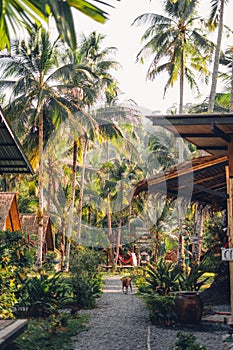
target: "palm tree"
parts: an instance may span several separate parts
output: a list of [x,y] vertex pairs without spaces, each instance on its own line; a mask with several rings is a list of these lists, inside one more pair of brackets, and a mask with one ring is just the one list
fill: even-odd
[[223,22],[224,14],[224,7],[228,2],[228,0],[213,0],[212,3],[212,8],[208,23],[209,24],[209,28],[214,28],[218,27],[217,43],[216,44],[214,61],[212,77],[211,89],[210,91],[208,109],[209,112],[213,112],[215,103],[216,92],[217,84],[217,80],[219,64],[220,55],[221,49],[221,45],[223,33],[223,29],[224,21]]
[[108,101],[107,97],[111,93],[116,99],[118,90],[118,83],[110,72],[112,70],[117,70],[120,66],[119,62],[110,57],[116,53],[116,47],[103,47],[105,36],[95,31],[93,31],[88,37],[83,34],[80,40],[80,54],[82,61],[90,67],[97,78],[95,84],[95,89],[99,92],[98,99],[100,102],[105,99]]
[[[73,19],[72,8],[77,10],[97,21],[101,23],[104,23],[108,16],[107,12],[94,5],[94,4],[86,0],[77,0],[73,1],[69,0],[62,1],[62,0],[55,1],[51,0],[44,1],[44,0],[15,1],[11,0],[4,0],[1,2],[0,13],[0,21],[1,25],[0,36],[0,50],[3,50],[5,47],[10,48],[10,40],[12,33],[17,35],[18,29],[24,27],[28,30],[38,25],[47,24],[50,17],[52,15],[56,23],[57,30],[63,41],[67,43],[72,49],[76,49],[76,38]],[[101,0],[92,0],[98,4],[113,7],[110,4]]]
[[[115,69],[119,64],[108,56],[117,48],[109,47],[102,49],[103,41],[105,37],[94,30],[87,38],[83,33],[80,43],[80,47],[76,56],[73,55],[73,59],[78,60],[89,67],[95,78],[93,82],[94,87],[91,91],[89,86],[89,93],[83,86],[82,104],[90,107],[99,96],[101,96],[106,85],[111,84],[114,80],[113,76],[109,73],[110,69]],[[83,129],[82,134],[79,135],[79,141],[80,153],[82,156],[81,162],[82,166],[80,184],[80,190],[78,206],[78,218],[77,239],[79,240],[81,236],[82,207],[84,185],[85,169],[85,164],[87,151],[90,140],[90,134],[88,137],[88,132]],[[92,134],[96,134],[97,129],[99,133],[98,121],[97,124],[90,130]]]
[[226,73],[224,73],[220,74],[220,78],[222,78],[224,82],[226,92],[220,95],[222,96],[219,98],[223,101],[229,106],[230,112],[233,112],[233,47],[229,47],[225,52],[225,53],[221,55],[220,59],[220,63],[228,69]]
[[[205,77],[209,74],[207,64],[213,49],[213,44],[207,39],[203,33],[200,19],[196,14],[196,8],[198,4],[198,0],[178,0],[177,2],[164,0],[164,9],[168,16],[150,13],[144,14],[136,18],[133,23],[138,25],[148,23],[149,26],[141,39],[147,42],[137,55],[137,60],[144,62],[144,58],[149,54],[154,56],[147,73],[147,79],[154,80],[157,75],[163,72],[168,73],[169,77],[164,89],[164,96],[168,88],[173,86],[175,82],[179,79],[179,114],[183,114],[184,86],[184,79],[186,78],[191,88],[195,88],[199,91],[197,82],[196,82],[193,69]],[[179,198],[178,203],[178,220],[180,240],[182,242],[182,206]],[[179,158],[181,162],[183,159],[183,148],[180,142]],[[199,27],[193,27],[196,23]],[[183,249],[181,245],[180,251]]]
[[[201,24],[201,20],[196,14],[196,8],[198,4],[197,0],[179,0],[175,2],[164,1],[164,7],[165,13],[169,16],[164,16],[159,14],[149,13],[144,14],[136,18],[133,23],[138,25],[145,24],[149,24],[148,28],[143,35],[142,40],[147,42],[140,51],[137,56],[137,61],[144,62],[145,57],[150,53],[153,57],[147,73],[147,78],[151,80],[155,79],[157,75],[163,72],[168,73],[169,77],[164,89],[164,95],[168,88],[173,86],[175,82],[179,79],[180,90],[179,113],[182,114],[183,110],[184,86],[184,78],[186,78],[191,88],[195,88],[199,91],[193,70],[197,71],[199,75],[204,75],[205,78],[209,74],[207,64],[213,49],[213,45],[206,37],[203,33]],[[197,27],[193,27],[196,23]]]
[[[30,135],[34,136],[39,146],[39,150],[33,154],[35,159],[39,159],[39,196],[38,221],[39,225],[38,234],[38,265],[40,266],[42,262],[43,221],[43,208],[44,204],[43,193],[43,148],[45,143],[48,139],[54,127],[53,121],[56,120],[69,118],[75,122],[73,116],[77,110],[76,104],[69,100],[67,94],[67,87],[64,86],[64,81],[67,81],[69,77],[73,76],[76,69],[75,65],[67,65],[59,68],[57,58],[57,43],[51,43],[48,34],[44,29],[40,28],[33,33],[28,43],[24,41],[19,45],[18,40],[12,47],[15,56],[1,58],[0,65],[3,70],[2,80],[0,82],[1,90],[7,87],[12,89],[11,99],[6,111],[13,119],[13,127],[16,123],[19,132],[18,135],[26,134],[25,126]],[[69,88],[73,83],[69,80]],[[13,80],[5,80],[9,77]]]

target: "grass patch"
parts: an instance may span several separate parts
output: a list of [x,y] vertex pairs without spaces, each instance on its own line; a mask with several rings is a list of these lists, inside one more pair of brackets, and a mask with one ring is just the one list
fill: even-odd
[[73,316],[65,314],[61,314],[59,317],[55,317],[48,319],[42,319],[38,320],[34,319],[29,319],[28,326],[27,330],[16,339],[14,343],[16,350],[58,350],[70,350],[72,347],[72,337],[76,335],[85,329],[89,319],[88,315],[78,315]]

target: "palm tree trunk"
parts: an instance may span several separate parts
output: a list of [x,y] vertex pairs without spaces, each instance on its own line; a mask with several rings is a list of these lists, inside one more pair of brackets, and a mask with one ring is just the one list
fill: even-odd
[[78,141],[74,140],[73,147],[73,155],[72,174],[71,194],[71,196],[69,210],[69,217],[67,233],[66,252],[66,260],[64,269],[68,272],[69,270],[70,253],[71,245],[71,239],[73,224],[73,219],[75,196],[75,189],[76,177],[77,157],[77,142]]
[[232,73],[231,78],[231,91],[230,106],[230,112],[233,112],[233,47],[231,48],[232,54],[232,64],[231,66],[232,68],[231,75]]
[[180,67],[180,93],[179,100],[180,98],[179,107],[179,114],[182,114],[183,112],[183,106],[184,90],[184,52],[182,48],[181,50]]
[[110,246],[109,249],[108,260],[111,265],[113,265],[114,261],[113,251],[112,242],[113,233],[112,229],[111,214],[110,196],[110,194],[108,194],[107,197],[107,216],[108,234],[108,238]]
[[50,213],[51,207],[51,200],[52,184],[52,170],[51,159],[48,159],[48,194],[47,198],[48,196],[47,203],[47,213]]
[[209,99],[208,112],[213,112],[214,108],[216,92],[217,84],[217,80],[219,64],[220,53],[221,51],[221,46],[223,31],[223,24],[224,8],[224,4],[225,0],[221,0],[219,17],[218,30],[217,42],[215,50],[214,66],[213,67],[212,80],[210,94]]
[[195,206],[195,227],[194,234],[196,241],[195,239],[194,246],[194,260],[199,263],[200,263],[201,251],[202,243],[202,239],[203,221],[203,206],[197,203]]
[[82,149],[82,167],[81,171],[80,188],[79,198],[78,205],[77,216],[78,220],[77,229],[77,238],[78,244],[80,244],[81,236],[81,232],[82,212],[83,197],[84,187],[84,179],[85,175],[86,163],[87,147],[88,143],[86,135],[83,134],[80,138],[80,145]]
[[[178,236],[179,234],[178,241],[178,263],[183,269],[184,257],[184,249],[183,228],[183,211],[182,198],[177,198],[178,202],[177,204],[178,218]],[[182,48],[181,52],[180,65],[180,99],[179,110],[179,114],[183,114],[183,105],[184,85],[184,53]],[[180,137],[178,141],[179,153],[179,163],[183,162],[183,141]]]
[[60,246],[61,252],[61,270],[64,270],[65,264],[65,254],[66,238],[65,234],[66,222],[66,218],[65,211],[63,208],[63,211],[61,219],[61,242]]
[[[111,266],[112,265],[113,267],[114,263],[114,258],[112,242],[113,234],[112,228],[111,213],[110,192],[107,195],[107,207],[106,209],[107,213],[108,237],[110,248],[109,246],[108,260]],[[106,144],[107,146],[107,161],[109,161],[109,145],[108,140]],[[109,179],[109,173],[108,175],[108,181]]]
[[121,244],[122,226],[123,220],[122,216],[123,204],[123,184],[121,179],[121,183],[119,191],[120,192],[119,194],[121,199],[120,208],[120,217],[118,227],[117,237],[116,248],[116,264],[117,266],[119,256],[120,244]]
[[38,244],[37,253],[37,266],[40,267],[42,266],[43,254],[43,185],[44,187],[43,178],[43,109],[41,108],[39,112],[39,204],[37,217],[38,223],[38,233],[37,246]]

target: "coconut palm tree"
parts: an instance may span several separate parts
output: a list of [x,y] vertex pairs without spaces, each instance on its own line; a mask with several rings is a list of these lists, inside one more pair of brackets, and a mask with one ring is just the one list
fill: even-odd
[[[74,97],[78,96],[78,107],[82,113],[86,114],[87,120],[92,121],[81,126],[80,125],[78,136],[75,134],[74,141],[73,152],[79,154],[80,175],[79,190],[79,198],[77,208],[77,242],[80,242],[81,234],[82,210],[86,161],[87,152],[93,139],[101,129],[97,123],[86,110],[90,110],[90,106],[98,99],[100,100],[100,96],[104,97],[104,89],[115,80],[109,72],[110,69],[114,69],[118,64],[117,62],[111,59],[109,55],[117,49],[111,47],[102,49],[102,46],[104,37],[96,32],[93,32],[87,37],[83,34],[80,41],[80,48],[75,52],[67,50],[63,58],[64,62],[75,64],[81,64],[89,67],[92,74],[93,79],[91,83],[84,82],[80,90],[74,89],[69,93]],[[73,154],[73,165],[72,188],[69,223],[67,235],[66,256],[66,270],[69,270],[69,261],[71,238],[73,223],[73,208],[75,200],[75,187],[76,177],[77,155]],[[77,75],[77,80],[78,82],[79,75]]]
[[203,32],[201,18],[197,17],[196,10],[198,4],[198,0],[179,0],[175,2],[164,1],[164,10],[167,16],[158,14],[150,13],[143,14],[134,20],[133,25],[141,25],[148,24],[149,26],[142,37],[142,41],[146,41],[146,43],[137,55],[137,61],[144,62],[146,56],[151,55],[152,60],[147,73],[148,80],[154,80],[159,73],[168,73],[168,79],[164,89],[164,95],[168,88],[173,86],[176,81],[179,80],[180,89],[179,98],[179,113],[183,113],[184,83],[185,77],[191,87],[199,91],[197,82],[193,71],[197,71],[199,75],[206,77],[209,73],[207,65],[211,54],[213,50],[213,45],[206,37]]
[[72,49],[76,49],[76,37],[72,9],[75,9],[81,12],[95,20],[101,23],[104,23],[108,15],[106,11],[101,9],[94,4],[93,1],[98,5],[113,6],[107,2],[99,0],[94,0],[90,2],[86,0],[73,0],[75,1],[67,0],[64,1],[60,0],[56,1],[50,0],[45,1],[43,0],[18,1],[8,0],[2,0],[0,8],[0,22],[1,26],[0,35],[0,50],[3,50],[5,47],[10,48],[10,39],[12,34],[16,35],[21,27],[25,27],[28,31],[35,26],[47,24],[49,19],[52,15],[55,21],[57,29],[63,41],[67,43]]
[[210,2],[212,3],[211,9],[211,13],[209,18],[208,25],[210,29],[215,29],[217,26],[218,28],[217,42],[216,44],[214,61],[212,77],[211,88],[209,98],[208,111],[213,113],[215,102],[217,83],[217,78],[218,74],[219,62],[221,50],[221,46],[223,33],[224,19],[224,7],[228,2],[228,0],[214,0]]
[[[39,225],[38,234],[38,267],[42,262],[43,221],[43,208],[44,204],[43,193],[43,148],[51,133],[54,129],[54,121],[70,118],[75,123],[74,116],[77,111],[77,106],[69,97],[67,92],[76,81],[71,79],[76,72],[76,66],[72,65],[58,66],[57,51],[57,42],[53,43],[50,42],[48,33],[44,29],[38,28],[31,36],[29,42],[24,41],[19,44],[18,40],[12,46],[13,55],[8,57],[1,58],[0,63],[3,72],[0,84],[0,89],[10,88],[12,92],[6,112],[12,118],[13,124],[13,128],[16,124],[19,137],[23,134],[29,135],[36,139],[39,146],[33,155],[36,162],[39,158],[39,168],[37,169],[39,174],[39,196],[38,221]],[[70,78],[68,86],[64,86],[64,81],[68,82],[68,78]],[[11,77],[11,81],[6,79]]]
[[225,93],[221,94],[221,100],[223,101],[229,106],[230,112],[233,112],[233,47],[229,47],[225,52],[225,53],[221,55],[220,60],[220,64],[227,68],[227,72],[225,73],[220,74],[220,78],[222,78],[224,82],[225,88],[226,89]]
[[97,77],[95,84],[95,90],[99,91],[98,100],[99,102],[107,100],[108,105],[110,100],[109,93],[116,98],[118,94],[118,83],[114,77],[110,72],[113,70],[117,70],[120,66],[119,62],[111,57],[115,54],[117,50],[116,47],[103,47],[105,36],[95,31],[94,31],[88,36],[82,35],[80,41],[80,54],[83,63],[87,64],[92,70]]
[[[165,14],[168,16],[151,13],[144,14],[136,18],[133,23],[138,25],[145,24],[150,24],[142,38],[146,43],[137,55],[137,61],[144,62],[145,57],[150,53],[153,57],[147,73],[147,78],[151,80],[155,79],[157,75],[163,72],[168,73],[168,79],[164,89],[164,96],[168,88],[173,86],[176,81],[179,80],[179,114],[183,114],[184,86],[185,77],[191,87],[199,91],[198,85],[195,78],[194,71],[195,70],[206,79],[209,73],[207,64],[212,53],[213,49],[213,45],[206,37],[203,32],[201,18],[197,17],[197,10],[198,0],[185,0],[171,1],[163,0]],[[180,235],[182,238],[182,204],[178,202],[178,220]],[[180,142],[179,160],[183,162],[183,148]]]
[[[106,85],[111,84],[114,80],[113,76],[108,72],[112,69],[115,69],[119,64],[114,60],[110,59],[110,54],[116,50],[116,48],[110,47],[102,48],[104,36],[94,31],[87,37],[83,34],[80,41],[80,47],[76,56],[72,58],[77,59],[83,64],[88,66],[95,77],[93,84],[94,88],[91,92],[84,88],[84,93],[82,97],[82,104],[89,107],[102,95]],[[83,163],[82,172],[82,177],[80,177],[84,180],[80,182],[80,194],[78,208],[78,227],[77,236],[79,240],[81,233],[81,219],[82,197],[84,183],[85,169],[84,163],[85,163],[86,154],[88,147],[88,142],[87,138],[88,134],[84,129],[83,132],[80,136],[80,140],[79,144],[81,152],[83,156],[82,165]],[[100,128],[96,126],[90,130],[92,134],[96,130]]]

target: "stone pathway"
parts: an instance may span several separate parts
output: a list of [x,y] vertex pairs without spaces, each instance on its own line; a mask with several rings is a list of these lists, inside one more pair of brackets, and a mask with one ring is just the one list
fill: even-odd
[[222,338],[227,332],[227,327],[221,322],[206,322],[204,319],[200,325],[191,327],[160,327],[149,323],[148,312],[143,302],[135,293],[135,289],[133,286],[133,294],[122,294],[120,276],[111,276],[106,279],[102,296],[98,301],[97,308],[90,310],[83,310],[79,312],[90,314],[90,322],[86,331],[82,332],[73,338],[74,342],[73,350],[134,350],[138,349],[143,350],[167,350],[174,349],[174,345],[177,339],[178,332],[187,333],[192,333],[196,338],[198,345],[205,345],[207,350],[219,350],[226,349],[222,342]]
[[74,340],[74,350],[132,350],[134,349],[147,350],[147,338],[148,314],[142,301],[135,293],[135,289],[133,286],[133,294],[122,294],[120,276],[111,276],[106,279],[102,297],[98,301],[97,308],[93,310],[83,311],[91,315],[91,320],[88,327],[88,330],[77,335]]

